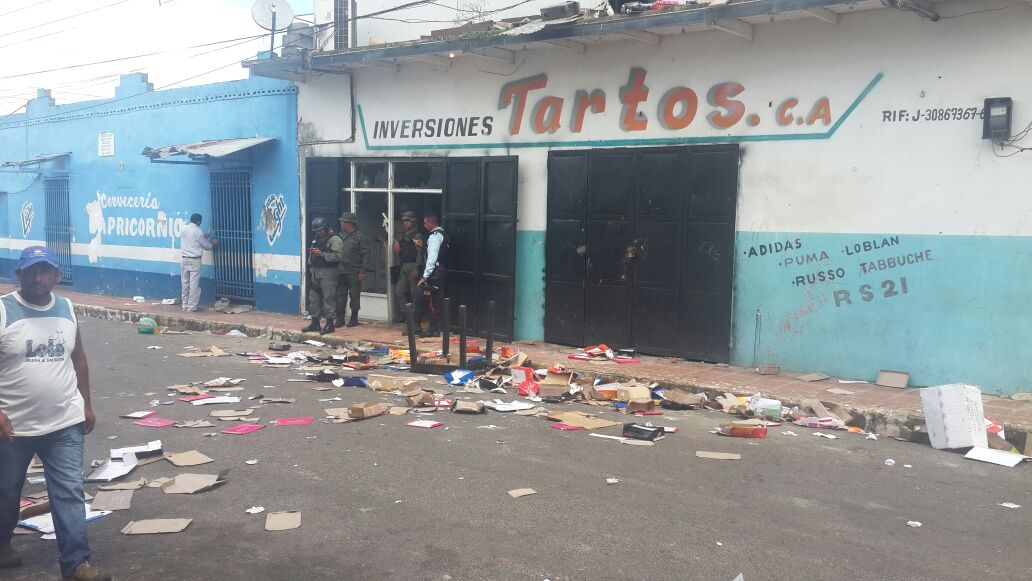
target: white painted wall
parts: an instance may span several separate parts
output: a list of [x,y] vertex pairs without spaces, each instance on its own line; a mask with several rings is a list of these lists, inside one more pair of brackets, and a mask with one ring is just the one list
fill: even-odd
[[[738,226],[741,231],[880,232],[935,234],[1032,235],[1032,214],[1026,184],[1032,152],[1001,160],[981,137],[981,120],[883,122],[883,111],[904,109],[981,108],[984,97],[1014,97],[1015,133],[1032,120],[1032,77],[1024,72],[1024,62],[1032,52],[1032,6],[1019,6],[932,23],[913,14],[884,9],[843,15],[836,26],[811,18],[758,25],[752,42],[715,30],[666,37],[658,47],[630,40],[592,44],[586,54],[560,49],[517,52],[515,64],[469,57],[457,58],[450,66],[403,64],[399,72],[365,68],[355,74],[355,102],[361,109],[370,143],[391,146],[432,145],[438,148],[369,151],[360,124],[354,142],[307,147],[307,155],[518,155],[520,159],[520,230],[544,230],[547,149],[599,141],[676,138],[711,140],[760,135],[776,136],[780,140],[743,143]],[[300,85],[300,116],[328,138],[339,138],[351,119],[344,76],[325,75]],[[373,139],[375,121],[493,115],[493,134],[459,138]],[[780,127],[775,121],[775,107],[788,97],[798,97],[803,114],[820,97],[828,97],[833,125],[879,73],[882,78],[830,139],[790,141],[790,134],[827,132],[826,124]],[[711,127],[704,117],[715,108],[706,103],[707,90],[728,80],[746,88],[737,98],[761,118],[756,128],[743,121],[726,131]],[[621,131],[619,93],[633,67],[645,67],[650,94],[640,109],[650,120],[646,132]],[[665,129],[656,121],[660,97],[675,85],[694,89],[700,101],[696,120],[684,130]],[[503,84],[540,74],[547,75],[547,88],[531,92],[520,135],[507,134],[512,107],[498,108]],[[545,95],[564,98],[561,129],[551,134],[536,135],[529,126],[534,104]],[[605,90],[607,101],[605,114],[588,114],[581,134],[568,129],[576,90]],[[946,15],[1011,5],[1001,2],[961,2],[936,5]],[[542,147],[489,147],[500,144],[522,145],[538,142]],[[469,149],[447,149],[461,143]]]

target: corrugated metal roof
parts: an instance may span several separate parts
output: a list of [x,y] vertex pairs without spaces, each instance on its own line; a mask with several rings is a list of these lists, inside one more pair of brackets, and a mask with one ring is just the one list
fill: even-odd
[[153,159],[162,159],[175,156],[185,155],[192,159],[207,159],[224,157],[264,143],[277,140],[273,137],[253,137],[247,138],[208,140],[194,143],[178,145],[172,145],[155,148],[145,147],[142,154]]
[[71,152],[62,152],[64,153],[42,154],[30,159],[24,160],[8,161],[0,164],[0,167],[16,167],[21,168],[30,165],[46,162],[65,157],[70,156]]

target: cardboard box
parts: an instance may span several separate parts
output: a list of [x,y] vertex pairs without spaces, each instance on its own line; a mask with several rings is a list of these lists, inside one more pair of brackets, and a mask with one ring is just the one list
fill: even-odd
[[547,398],[561,397],[569,393],[569,385],[561,385],[551,384],[551,385],[542,383],[538,385],[538,395],[543,398],[549,397]]
[[625,402],[634,402],[638,403],[645,402],[652,402],[651,390],[646,386],[636,385],[620,386],[617,391],[616,399]]
[[909,382],[910,373],[888,370],[881,370],[878,375],[875,384],[880,386],[898,388],[906,388]]
[[456,413],[462,413],[477,414],[486,413],[486,409],[483,403],[479,402],[463,401],[456,400],[452,405],[452,411]]
[[366,385],[372,385],[374,381],[378,381],[380,384],[378,391],[394,391],[403,389],[405,386],[418,380],[414,378],[409,378],[391,375],[372,374],[368,375]]
[[353,405],[349,408],[349,416],[356,419],[365,419],[378,416],[384,414],[390,409],[391,405],[385,402],[366,402]]
[[920,394],[930,443],[934,448],[941,449],[972,447],[988,448],[988,444],[981,393],[977,386],[962,384],[950,384],[921,389]]
[[637,401],[628,402],[625,409],[628,413],[652,411],[655,409],[655,403],[652,399],[645,402]]
[[701,394],[689,393],[672,389],[666,389],[664,392],[664,398],[675,403],[690,406],[701,406],[707,399]]
[[406,402],[408,406],[413,407],[425,405],[433,406],[436,400],[433,394],[423,391],[419,391],[419,393],[415,395],[406,398]]

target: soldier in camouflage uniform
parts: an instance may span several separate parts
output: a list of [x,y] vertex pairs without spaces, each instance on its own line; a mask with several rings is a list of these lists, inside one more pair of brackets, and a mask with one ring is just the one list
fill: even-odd
[[347,212],[340,217],[341,230],[338,235],[343,244],[338,273],[338,288],[336,308],[337,317],[336,324],[339,326],[344,324],[344,317],[349,298],[351,305],[351,314],[345,326],[352,327],[358,325],[358,314],[360,310],[361,288],[367,272],[372,270],[372,258],[370,240],[357,229],[357,217],[355,213]]
[[[301,331],[305,332],[319,332],[327,335],[335,330],[334,322],[336,318],[337,289],[339,266],[344,246],[340,237],[333,234],[326,219],[320,217],[313,220],[312,227],[315,237],[308,252],[308,262],[311,284],[308,290],[308,296],[312,319],[310,324]],[[320,317],[325,318],[325,326],[320,327]]]
[[417,285],[421,272],[420,268],[423,260],[425,236],[417,222],[415,212],[407,211],[402,213],[402,222],[405,230],[396,233],[393,245],[393,251],[398,257],[397,261],[400,265],[400,271],[394,290],[394,297],[396,302],[395,323],[404,322],[405,314],[405,305],[410,302],[414,304],[417,314],[422,301],[422,292]]

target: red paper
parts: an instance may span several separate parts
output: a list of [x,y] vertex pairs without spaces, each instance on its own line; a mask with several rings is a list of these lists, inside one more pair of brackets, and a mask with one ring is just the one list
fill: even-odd
[[550,427],[561,430],[568,431],[574,431],[585,430],[584,426],[572,426],[561,422],[559,423],[551,424]]
[[539,391],[539,386],[532,381],[527,380],[517,386],[517,395],[522,396],[526,396],[537,395]]
[[157,415],[158,411],[148,411],[144,412],[134,412],[131,414],[127,414],[118,416],[122,418],[139,419],[143,419],[151,417]]
[[311,424],[313,420],[313,416],[307,416],[303,417],[281,418],[276,420],[275,425],[278,426],[285,426],[306,425]]
[[147,427],[159,428],[171,426],[176,423],[175,421],[156,417],[151,417],[149,418],[133,422],[133,424]]
[[206,399],[214,397],[213,395],[209,394],[199,394],[195,395],[184,396],[177,399],[181,401],[186,402],[191,402],[199,400]]
[[679,431],[679,427],[674,427],[664,426],[663,428],[665,433],[678,433]]
[[31,500],[24,499],[20,500],[19,509],[23,508],[27,506],[33,505],[35,503]]
[[263,429],[266,426],[257,424],[241,424],[222,431],[223,434],[244,435]]
[[441,399],[443,400],[436,400],[434,404],[435,407],[451,407],[453,401],[445,399]]
[[621,364],[636,364],[640,363],[640,359],[630,358],[619,357],[611,359],[614,363]]
[[645,416],[650,416],[663,415],[663,411],[637,411],[633,413],[635,414],[633,415]]

